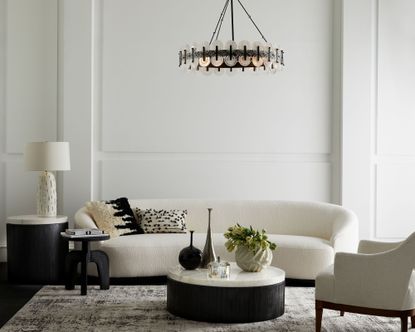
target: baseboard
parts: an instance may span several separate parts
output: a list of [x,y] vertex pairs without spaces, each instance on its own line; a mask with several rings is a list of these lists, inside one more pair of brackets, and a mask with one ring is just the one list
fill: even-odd
[[7,247],[5,246],[0,246],[0,262],[7,262]]

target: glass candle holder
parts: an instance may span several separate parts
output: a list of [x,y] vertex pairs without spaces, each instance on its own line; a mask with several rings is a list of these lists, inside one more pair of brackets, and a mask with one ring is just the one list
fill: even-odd
[[220,260],[220,256],[216,261],[210,262],[208,265],[208,277],[214,279],[223,279],[228,280],[230,277],[230,264],[227,262],[221,262]]

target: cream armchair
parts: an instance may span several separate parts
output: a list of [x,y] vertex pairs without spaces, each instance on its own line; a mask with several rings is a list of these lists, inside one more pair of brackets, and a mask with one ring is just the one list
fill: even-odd
[[315,291],[316,331],[321,332],[323,309],[339,310],[342,315],[346,312],[392,317],[399,317],[401,321],[401,331],[408,331],[408,317],[411,317],[412,327],[415,327],[415,233],[412,233],[405,241],[396,243],[386,243],[371,241],[361,241],[357,254],[339,252],[335,256],[334,264],[319,274],[316,279]]

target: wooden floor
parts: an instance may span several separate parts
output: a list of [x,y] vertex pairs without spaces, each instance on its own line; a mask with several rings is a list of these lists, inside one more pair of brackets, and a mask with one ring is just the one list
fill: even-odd
[[[21,285],[11,284],[7,282],[7,263],[0,263],[0,328],[27,302],[34,296],[36,292],[42,288],[42,285]],[[161,285],[166,284],[166,277],[149,277],[147,278],[121,278],[111,279],[111,285]],[[309,287],[313,287],[315,281],[287,279],[286,282],[286,286]],[[88,278],[88,284],[98,284],[98,280],[95,278]]]
[[30,300],[33,296],[42,286],[40,285],[12,285],[7,282],[7,263],[0,263],[0,327],[4,325],[24,304]]

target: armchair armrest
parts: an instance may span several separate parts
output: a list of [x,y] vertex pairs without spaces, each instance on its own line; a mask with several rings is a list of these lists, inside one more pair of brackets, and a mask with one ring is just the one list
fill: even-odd
[[404,259],[400,259],[401,256],[406,254],[397,248],[397,249],[375,254],[365,254],[337,253],[335,257],[334,269],[335,289],[335,299],[337,303],[374,308],[402,310],[403,300],[408,289],[409,280],[412,272],[412,266]]
[[368,254],[379,253],[391,250],[397,248],[401,243],[402,245],[402,241],[398,242],[384,242],[365,240],[361,240],[359,244],[358,251],[359,253]]

